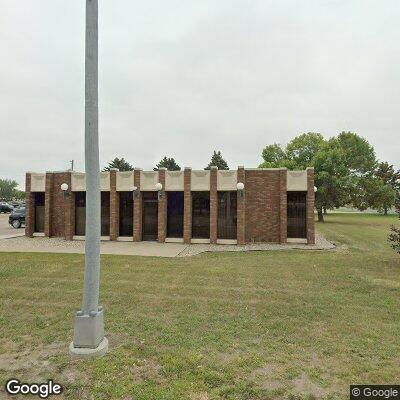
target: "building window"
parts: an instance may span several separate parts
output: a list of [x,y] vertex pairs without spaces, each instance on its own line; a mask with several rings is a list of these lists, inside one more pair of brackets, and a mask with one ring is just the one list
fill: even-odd
[[75,235],[80,236],[84,236],[85,234],[85,230],[86,208],[86,193],[84,192],[75,192]]
[[158,196],[157,192],[142,192],[142,236],[144,241],[153,241],[157,240],[158,234]]
[[119,192],[119,236],[133,237],[133,220],[134,216],[133,207],[134,203],[133,198],[133,192]]
[[104,236],[109,236],[110,232],[110,192],[101,192],[101,235]]
[[[86,192],[75,192],[75,235],[80,236],[85,236],[86,210]],[[101,235],[105,236],[109,236],[110,220],[110,192],[101,192]]]
[[287,238],[307,238],[307,226],[306,217],[307,213],[306,208],[307,192],[287,192]]
[[184,193],[181,191],[177,192],[167,192],[167,238],[182,238],[183,236],[184,205]]
[[44,232],[45,207],[45,193],[41,192],[37,192],[35,193],[34,193],[35,215],[35,223],[34,232]]
[[218,192],[218,216],[217,235],[218,239],[237,239],[237,191],[225,191],[223,192]]
[[210,238],[210,193],[205,191],[200,191],[198,192],[192,192],[192,238]]

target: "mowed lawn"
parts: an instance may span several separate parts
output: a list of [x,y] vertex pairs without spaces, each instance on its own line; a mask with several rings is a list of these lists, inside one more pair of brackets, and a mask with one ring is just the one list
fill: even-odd
[[110,343],[110,351],[103,359],[71,360],[66,352],[72,336],[73,315],[80,307],[83,273],[83,255],[0,253],[0,375],[2,387],[8,378],[16,377],[26,382],[39,382],[51,378],[65,386],[64,399],[192,399],[346,399],[351,383],[399,384],[400,374],[400,257],[388,246],[387,239],[390,225],[396,222],[395,217],[331,214],[325,224],[317,224],[318,231],[340,245],[336,251],[289,251],[205,254],[189,258],[167,259],[121,256],[102,256],[101,303],[105,309],[106,333]]

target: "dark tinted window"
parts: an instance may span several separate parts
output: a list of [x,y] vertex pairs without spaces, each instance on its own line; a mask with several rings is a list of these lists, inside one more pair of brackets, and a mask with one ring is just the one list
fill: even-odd
[[203,192],[192,192],[192,238],[210,238],[210,192]]

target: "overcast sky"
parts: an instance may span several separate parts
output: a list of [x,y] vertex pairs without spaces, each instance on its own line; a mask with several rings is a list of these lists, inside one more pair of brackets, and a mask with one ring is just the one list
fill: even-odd
[[[328,138],[343,130],[356,132],[367,138],[375,148],[378,158],[400,166],[400,50],[400,0],[274,0],[157,0],[99,0],[100,134],[101,167],[114,156],[123,156],[135,166],[150,169],[165,155],[174,157],[181,167],[203,168],[208,162],[213,149],[221,150],[231,169],[241,165],[256,167],[261,161],[262,147],[273,142],[285,144],[297,134],[310,131],[322,132]],[[15,179],[23,185],[25,171],[63,170],[69,167],[69,160],[74,159],[77,170],[84,171],[84,46],[85,0],[0,0],[0,177]]]

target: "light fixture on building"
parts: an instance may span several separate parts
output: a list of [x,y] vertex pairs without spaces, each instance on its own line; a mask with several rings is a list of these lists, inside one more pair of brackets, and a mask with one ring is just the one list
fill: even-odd
[[158,199],[159,201],[162,197],[162,192],[163,186],[159,181],[157,184],[156,182],[155,188],[158,193]]
[[318,189],[316,188],[318,187],[314,186],[314,193],[316,193]]
[[68,189],[69,187],[67,183],[62,183],[60,187],[62,191],[63,195],[63,199],[67,198],[69,195]]
[[240,197],[243,197],[244,193],[244,183],[240,182],[238,182],[237,185],[237,190],[239,194]]
[[135,201],[139,194],[138,188],[135,186],[133,186],[132,189],[132,195],[133,201]]

